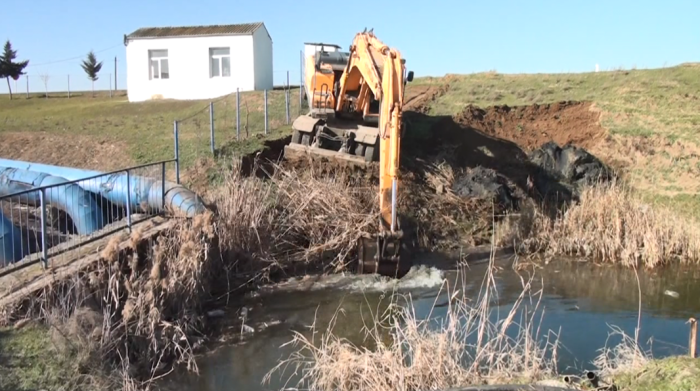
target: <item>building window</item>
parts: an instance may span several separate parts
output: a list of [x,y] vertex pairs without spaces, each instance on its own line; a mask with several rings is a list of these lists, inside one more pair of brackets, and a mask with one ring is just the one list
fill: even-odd
[[210,77],[230,77],[230,48],[210,48]]
[[159,50],[149,50],[149,73],[150,79],[169,79],[169,72],[168,53],[168,49],[163,49]]

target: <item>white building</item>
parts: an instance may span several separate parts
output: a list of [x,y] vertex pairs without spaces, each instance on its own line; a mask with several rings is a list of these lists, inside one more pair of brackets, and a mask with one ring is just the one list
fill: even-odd
[[272,41],[264,22],[243,24],[206,26],[141,28],[123,38],[126,48],[127,82],[128,99],[132,102],[154,99],[209,99],[233,93],[238,89],[242,91],[273,89],[273,56]]

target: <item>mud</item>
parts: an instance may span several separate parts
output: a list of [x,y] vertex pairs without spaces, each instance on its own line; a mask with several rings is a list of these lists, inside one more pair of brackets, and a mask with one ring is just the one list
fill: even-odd
[[593,184],[599,181],[608,181],[614,177],[613,171],[601,161],[584,149],[571,145],[560,146],[553,142],[548,142],[530,154],[530,160],[540,168],[534,179],[534,185],[538,192],[547,193],[550,189],[553,180],[568,187],[573,196],[577,196],[580,189],[584,186]]
[[452,189],[459,197],[473,198],[492,199],[500,204],[510,209],[516,207],[516,201],[514,197],[511,193],[506,180],[502,177],[494,170],[480,167],[465,170],[454,182]]

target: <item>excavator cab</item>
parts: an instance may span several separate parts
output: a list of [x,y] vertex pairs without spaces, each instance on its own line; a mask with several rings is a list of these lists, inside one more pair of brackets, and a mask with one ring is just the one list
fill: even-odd
[[370,237],[361,238],[358,244],[358,273],[379,273],[400,278],[407,270],[408,264],[401,261],[401,244],[403,235],[397,214],[398,174],[400,139],[405,128],[401,120],[405,84],[413,80],[413,71],[406,73],[405,62],[398,51],[385,45],[370,30],[357,33],[348,52],[343,52],[339,45],[322,43],[305,43],[304,85],[310,112],[297,118],[292,124],[293,132],[291,142],[284,148],[285,159],[293,160],[302,157],[319,157],[366,167],[379,163],[379,184],[380,202],[379,233]]

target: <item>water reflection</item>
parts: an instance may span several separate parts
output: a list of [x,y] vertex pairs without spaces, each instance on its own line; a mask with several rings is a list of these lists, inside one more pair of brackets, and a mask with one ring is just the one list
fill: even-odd
[[[333,277],[312,281],[291,282],[283,291],[260,296],[248,302],[251,323],[277,324],[256,335],[245,344],[223,347],[215,353],[199,359],[201,376],[176,375],[166,382],[180,389],[203,391],[224,390],[274,390],[282,388],[289,373],[282,379],[274,375],[272,384],[264,386],[260,383],[266,373],[295,349],[291,346],[282,347],[292,339],[292,331],[297,331],[312,339],[311,325],[315,326],[317,340],[335,317],[334,333],[357,345],[366,344],[364,331],[374,314],[384,312],[389,304],[389,291],[398,290],[410,294],[415,312],[419,317],[443,315],[448,298],[444,293],[436,296],[444,281],[451,287],[457,287],[477,300],[488,264],[472,265],[462,276],[452,272],[441,273],[433,269],[423,269],[398,284],[366,276]],[[590,362],[606,343],[610,330],[609,325],[616,325],[632,336],[638,321],[639,297],[637,277],[641,288],[642,315],[640,341],[653,340],[653,352],[655,356],[686,353],[688,327],[685,323],[690,316],[700,316],[700,302],[696,299],[700,294],[700,271],[689,268],[676,267],[654,272],[639,271],[638,276],[631,270],[607,266],[598,267],[584,262],[552,262],[543,268],[534,268],[533,292],[542,288],[544,317],[540,326],[543,331],[552,330],[559,333],[564,347],[559,352],[560,371],[566,371],[573,367],[591,369]],[[495,275],[498,291],[498,306],[492,317],[504,317],[522,291],[522,278],[528,279],[527,271],[513,271],[509,262],[503,261],[498,263],[502,269]],[[665,295],[666,289],[679,292],[678,299]],[[609,339],[608,344],[619,342]]]

